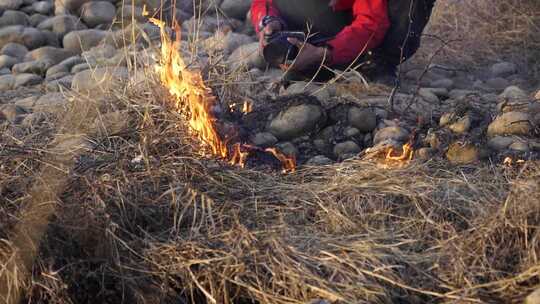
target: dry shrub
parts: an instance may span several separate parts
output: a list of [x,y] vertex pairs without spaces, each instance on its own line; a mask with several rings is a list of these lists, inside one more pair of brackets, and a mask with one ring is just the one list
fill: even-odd
[[540,2],[535,0],[439,0],[436,4],[427,34],[438,36],[449,43],[446,49],[446,55],[454,59],[458,59],[464,64],[483,64],[487,61],[494,61],[504,59],[509,59],[522,64],[527,71],[537,73],[540,65]]

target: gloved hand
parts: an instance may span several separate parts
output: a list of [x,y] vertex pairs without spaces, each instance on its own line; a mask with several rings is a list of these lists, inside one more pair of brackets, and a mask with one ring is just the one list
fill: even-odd
[[263,48],[268,44],[268,37],[275,33],[283,30],[282,25],[279,21],[275,20],[268,23],[264,28],[259,31],[259,44],[261,52],[262,52]]
[[320,65],[330,61],[331,56],[331,52],[328,48],[324,47],[318,47],[314,45],[300,40],[295,38],[288,38],[289,43],[293,44],[298,48],[299,52],[297,56],[293,62],[291,66],[283,66],[282,69],[289,69],[296,72],[301,72],[318,68]]

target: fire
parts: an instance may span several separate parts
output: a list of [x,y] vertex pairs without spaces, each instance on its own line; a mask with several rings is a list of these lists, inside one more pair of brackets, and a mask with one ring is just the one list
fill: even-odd
[[[213,155],[229,160],[229,163],[244,168],[250,152],[250,146],[239,143],[232,144],[232,150],[228,148],[227,141],[222,139],[218,132],[216,123],[217,119],[211,110],[218,105],[215,97],[212,93],[211,89],[206,86],[200,72],[195,70],[188,70],[180,54],[180,30],[178,23],[174,22],[174,27],[176,34],[176,41],[172,40],[166,32],[164,22],[154,18],[148,19],[160,28],[160,32],[162,45],[160,62],[156,69],[159,74],[162,83],[174,98],[173,108],[186,116],[191,129],[201,141],[209,147]],[[286,172],[294,172],[296,165],[296,160],[286,156],[275,149],[267,149],[266,152],[270,153],[280,160]],[[242,112],[246,114],[252,111],[252,104],[247,100],[242,106]]]
[[408,161],[412,160],[414,155],[414,151],[411,144],[407,143],[408,144],[403,145],[401,155],[400,155],[393,156],[394,150],[393,146],[389,148],[385,158],[385,160],[390,161]]

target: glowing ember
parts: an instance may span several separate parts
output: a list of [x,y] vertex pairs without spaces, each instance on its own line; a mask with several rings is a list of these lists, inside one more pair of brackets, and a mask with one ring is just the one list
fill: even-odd
[[520,159],[514,162],[514,160],[510,157],[506,157],[503,162],[503,166],[504,165],[508,167],[511,167],[515,165],[521,165],[525,164],[525,160]]
[[[186,116],[190,127],[201,141],[210,147],[212,154],[229,160],[231,164],[244,168],[251,149],[249,145],[238,143],[231,144],[232,150],[228,149],[227,141],[222,139],[217,130],[216,123],[217,119],[211,110],[219,106],[211,91],[205,84],[200,71],[188,70],[180,54],[180,29],[177,22],[173,22],[176,35],[175,42],[167,35],[164,22],[154,18],[148,19],[160,28],[162,45],[160,62],[156,69],[160,76],[162,84],[166,87],[175,99],[173,105],[175,109]],[[268,149],[264,151],[270,153],[282,162],[285,172],[294,172],[296,165],[296,160],[286,156],[275,149]],[[252,111],[252,104],[247,101],[242,104],[242,112],[246,114]],[[231,104],[231,111],[236,104]]]

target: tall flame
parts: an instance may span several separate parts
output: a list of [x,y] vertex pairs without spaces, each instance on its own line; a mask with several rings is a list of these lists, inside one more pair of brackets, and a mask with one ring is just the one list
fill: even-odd
[[[211,109],[217,105],[216,98],[205,84],[200,71],[188,70],[180,54],[180,29],[177,22],[173,23],[176,34],[176,40],[172,41],[165,29],[165,22],[154,18],[148,19],[160,28],[161,42],[162,42],[160,63],[156,68],[160,76],[162,84],[168,89],[171,95],[175,98],[173,106],[180,112],[186,114],[190,127],[201,141],[207,144],[211,149],[213,155],[228,159],[230,164],[237,165],[243,168],[251,151],[257,147],[234,142],[231,150],[228,149],[227,142],[223,140],[217,130],[216,123],[217,119],[212,113]],[[268,149],[264,151],[270,153],[282,162],[285,172],[294,172],[296,165],[296,158],[287,156],[275,149]],[[242,107],[242,112],[246,114],[252,111],[252,104],[246,101]]]

